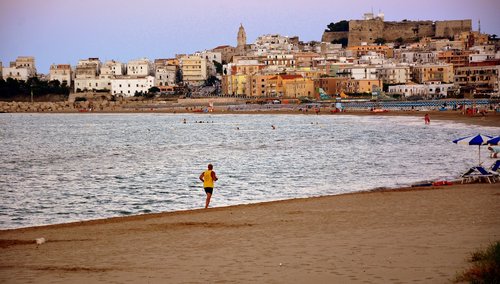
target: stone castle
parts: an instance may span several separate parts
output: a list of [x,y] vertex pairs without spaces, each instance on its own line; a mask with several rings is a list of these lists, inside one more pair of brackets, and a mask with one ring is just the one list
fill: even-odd
[[357,46],[364,42],[368,43],[372,43],[378,38],[382,38],[388,42],[393,42],[400,38],[404,41],[414,41],[423,37],[440,38],[449,38],[462,32],[468,32],[472,31],[472,22],[470,19],[462,20],[436,21],[409,21],[405,20],[400,22],[387,22],[383,20],[383,16],[361,20],[349,20],[349,31],[339,31],[333,32],[329,31],[325,31],[322,37],[322,42],[331,42],[335,40],[348,39],[348,46]]

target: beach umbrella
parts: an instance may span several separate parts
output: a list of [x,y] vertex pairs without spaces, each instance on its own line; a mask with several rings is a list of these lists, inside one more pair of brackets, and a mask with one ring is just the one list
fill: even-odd
[[482,145],[486,145],[489,140],[493,138],[492,136],[477,134],[479,135],[463,137],[455,140],[453,142],[457,144],[468,145],[478,145],[479,153],[478,155],[479,159],[479,165],[481,164],[480,159],[480,148]]
[[486,142],[488,143],[486,144],[493,145],[499,145],[500,141],[500,136],[495,136],[497,137],[494,137]]

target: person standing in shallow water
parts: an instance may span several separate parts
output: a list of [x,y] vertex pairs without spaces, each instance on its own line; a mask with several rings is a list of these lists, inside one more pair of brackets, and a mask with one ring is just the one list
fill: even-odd
[[429,114],[425,114],[424,118],[425,124],[430,124],[430,118]]
[[212,164],[208,164],[208,168],[206,171],[202,172],[199,178],[203,183],[203,186],[206,193],[206,201],[205,208],[208,208],[211,199],[212,193],[213,195],[214,182],[218,180],[216,174],[213,170],[213,166]]

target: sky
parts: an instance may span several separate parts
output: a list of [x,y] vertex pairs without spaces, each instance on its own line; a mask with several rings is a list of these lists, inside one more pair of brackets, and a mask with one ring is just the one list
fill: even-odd
[[178,54],[188,54],[225,45],[235,46],[238,29],[241,23],[245,27],[248,43],[253,43],[259,35],[278,34],[285,36],[298,36],[301,41],[319,41],[326,26],[332,22],[361,19],[365,12],[384,13],[386,21],[417,20],[447,20],[472,19],[473,31],[478,29],[479,19],[483,33],[500,35],[500,0],[421,0],[417,1],[399,0],[307,0],[211,0],[184,0],[180,1],[148,0],[0,0],[0,60],[5,67],[19,56],[34,56],[38,73],[48,73],[51,64],[77,64],[78,60],[97,56],[101,61],[112,60],[123,62],[140,58],[171,58]]

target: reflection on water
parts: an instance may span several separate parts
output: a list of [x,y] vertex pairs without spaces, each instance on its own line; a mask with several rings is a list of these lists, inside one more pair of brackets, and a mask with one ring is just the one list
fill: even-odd
[[[429,179],[455,178],[466,168],[477,161],[477,148],[451,144],[454,138],[479,133],[498,135],[499,129],[433,121],[432,126],[425,126],[421,117],[409,117],[281,115],[92,114],[2,114],[0,118],[0,136],[2,143],[0,150],[0,228],[20,227],[143,213],[199,208],[204,206],[204,195],[198,177],[208,163],[212,163],[220,179],[211,205],[218,206],[302,197],[337,194],[379,187],[395,187]],[[487,151],[483,151],[483,159],[488,161]]]

